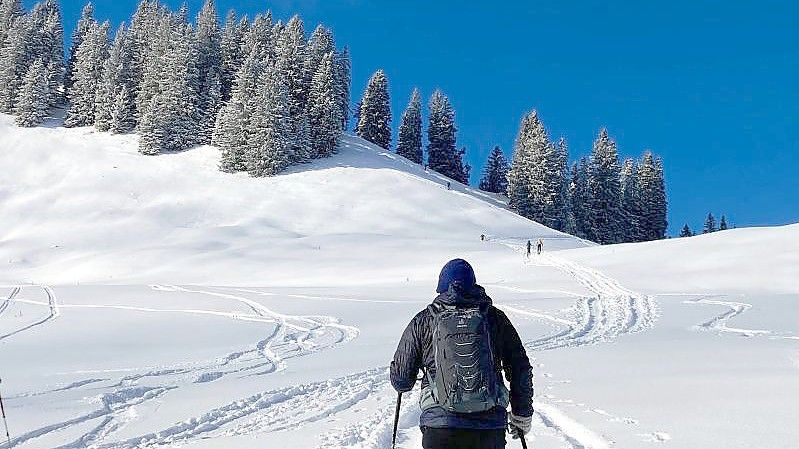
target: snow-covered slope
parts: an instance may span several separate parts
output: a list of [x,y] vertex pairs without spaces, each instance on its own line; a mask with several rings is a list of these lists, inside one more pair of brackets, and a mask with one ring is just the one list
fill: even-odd
[[[681,448],[796,447],[799,391],[799,247],[799,226],[733,230],[707,236],[639,244],[596,247],[515,216],[499,200],[445,180],[350,136],[345,139],[339,155],[266,180],[218,172],[218,152],[211,146],[152,158],[137,155],[135,137],[100,134],[87,129],[40,128],[21,131],[0,115],[0,374],[14,448],[208,448],[388,449],[395,402],[386,368],[404,326],[431,298],[440,265],[452,257],[467,257],[494,301],[514,322],[534,363],[536,413],[528,440],[537,449]],[[399,448],[419,449],[417,391],[406,395],[400,417]],[[545,254],[524,256],[525,241],[544,237]]]
[[373,281],[430,275],[422,258],[429,257],[433,266],[454,249],[479,250],[480,234],[511,236],[521,238],[550,237],[556,246],[572,247],[586,244],[513,214],[495,197],[453,182],[453,191],[446,190],[446,179],[355,137],[346,135],[338,156],[298,167],[288,174],[268,179],[253,179],[244,174],[231,175],[218,172],[219,151],[211,146],[148,158],[137,153],[136,136],[114,136],[85,129],[46,128],[18,129],[8,116],[0,116],[0,165],[4,175],[0,185],[0,259],[7,265],[0,278],[50,283],[151,281],[239,283],[306,284],[309,279],[326,283],[363,283],[358,267],[368,266]]

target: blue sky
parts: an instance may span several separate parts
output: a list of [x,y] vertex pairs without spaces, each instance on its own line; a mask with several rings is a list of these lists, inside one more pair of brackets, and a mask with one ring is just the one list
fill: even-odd
[[[296,12],[302,15],[309,33],[318,22],[333,28],[338,45],[349,45],[353,59],[353,95],[358,99],[371,72],[382,67],[388,74],[396,123],[414,86],[418,86],[426,98],[437,87],[449,96],[456,111],[459,145],[467,147],[469,162],[476,167],[475,182],[487,154],[498,143],[509,157],[519,122],[526,110],[537,109],[553,137],[566,136],[572,159],[588,153],[597,130],[604,125],[618,142],[622,156],[638,156],[647,148],[664,157],[667,179],[670,231],[674,235],[685,222],[697,229],[708,211],[726,215],[737,227],[799,222],[799,189],[795,175],[799,160],[799,29],[795,24],[799,6],[790,2],[682,1],[658,2],[556,1],[436,1],[296,0],[292,1],[216,0],[221,18],[229,7],[250,15],[270,8],[276,18],[286,19]],[[97,18],[118,23],[129,18],[139,0],[95,0]],[[66,32],[70,34],[83,3],[79,1],[63,0]],[[193,16],[203,0],[188,0]],[[178,8],[181,0],[164,2]]]

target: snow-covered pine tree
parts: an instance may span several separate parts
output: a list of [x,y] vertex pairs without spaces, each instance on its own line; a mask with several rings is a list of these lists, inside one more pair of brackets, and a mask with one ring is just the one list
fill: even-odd
[[305,67],[307,82],[310,84],[318,69],[322,61],[328,53],[336,51],[333,36],[331,30],[320,23],[314,30],[307,42],[307,49],[306,54]]
[[95,125],[98,130],[103,131],[112,130],[116,132],[125,132],[129,129],[116,129],[115,122],[117,122],[125,128],[130,124],[134,117],[124,117],[126,109],[133,114],[132,106],[117,103],[123,98],[119,91],[126,90],[129,98],[132,85],[130,77],[133,58],[130,34],[124,23],[117,30],[108,58],[103,65],[103,73],[97,94],[96,103]]
[[218,116],[212,140],[213,144],[222,150],[220,169],[226,172],[246,171],[248,169],[247,162],[247,151],[250,140],[249,133],[255,128],[252,123],[254,110],[258,100],[259,82],[263,69],[259,48],[254,48],[244,61],[234,81],[231,97],[222,109]]
[[289,99],[290,121],[292,129],[292,163],[302,163],[310,161],[312,151],[310,143],[309,126],[307,111],[307,98],[310,87],[305,75],[306,45],[303,21],[297,16],[293,16],[282,31],[276,48],[277,68],[276,76],[280,76],[285,82],[289,92]]
[[591,157],[588,184],[589,190],[588,207],[591,225],[588,233],[590,240],[603,244],[617,243],[622,241],[623,217],[621,209],[621,201],[620,168],[616,143],[608,137],[607,130],[603,128],[594,143]]
[[63,102],[63,97],[60,89],[63,81],[64,67],[63,21],[59,5],[55,0],[44,0],[35,5],[30,16],[31,21],[30,50],[30,65],[37,59],[41,59],[47,72],[48,78],[48,104],[55,106]]
[[589,189],[588,185],[589,173],[589,161],[584,157],[572,165],[569,189],[570,207],[570,212],[573,218],[573,225],[576,236],[583,238],[589,238],[589,234],[591,225],[588,200],[589,196]]
[[111,114],[110,131],[117,133],[125,133],[133,131],[136,125],[135,106],[130,86],[126,85],[122,85],[118,90],[115,100],[114,107]]
[[130,30],[133,58],[131,78],[133,86],[132,93],[135,106],[137,127],[146,110],[152,103],[153,98],[158,92],[160,80],[160,71],[164,69],[159,66],[162,57],[168,50],[168,34],[161,31],[163,22],[168,19],[168,12],[154,0],[142,0],[132,18]]
[[488,192],[506,194],[508,182],[507,179],[509,166],[500,147],[496,145],[487,159],[479,186],[481,190]]
[[389,149],[391,140],[391,120],[390,97],[387,78],[383,70],[379,68],[370,78],[361,101],[356,132],[361,137],[385,149]]
[[342,122],[341,126],[342,130],[346,130],[348,126],[350,114],[351,80],[352,73],[350,56],[348,47],[345,46],[342,50],[335,53],[334,61],[334,65],[336,85],[336,95],[340,111],[340,115]]
[[181,151],[196,143],[197,117],[195,109],[197,88],[196,55],[196,46],[192,38],[193,34],[192,26],[183,24],[182,15],[177,15],[162,20],[159,31],[168,44],[167,49],[158,62],[162,68],[162,75],[156,94],[146,109],[139,124],[140,143],[139,150],[142,154],[151,155],[172,151]]
[[230,10],[227,15],[222,33],[220,46],[221,56],[221,86],[220,93],[222,103],[226,102],[230,99],[233,83],[244,58],[241,51],[244,32],[243,25],[247,24],[246,17],[237,22],[235,10]]
[[458,153],[456,149],[456,138],[455,113],[449,100],[439,89],[432,94],[429,103],[428,141],[427,150],[429,168],[448,177],[455,179],[462,177],[462,172],[459,174],[457,165]]
[[337,144],[342,131],[342,121],[340,117],[341,110],[337,101],[334,68],[334,54],[332,50],[323,57],[319,63],[311,84],[311,89],[309,93],[309,104],[308,109],[310,138],[314,157],[327,157],[337,152]]
[[13,24],[14,20],[23,15],[23,8],[21,0],[0,0],[0,47],[5,40],[8,32]]
[[622,165],[621,174],[621,204],[624,222],[623,221],[622,236],[624,242],[635,242],[644,240],[642,227],[646,224],[642,215],[642,203],[641,190],[639,182],[639,170],[638,163],[631,158],[627,158]]
[[[554,229],[565,229],[567,224],[566,215],[567,210],[566,199],[566,168],[567,158],[565,142],[557,146],[551,143],[545,128],[535,110],[526,115],[522,121],[516,141],[512,165],[509,174],[509,191],[518,189],[524,184],[524,190],[528,193],[527,210],[515,209],[522,215]],[[518,194],[509,194],[509,198],[519,198]],[[512,202],[511,207],[516,207]]]
[[685,224],[681,231],[679,235],[679,237],[690,237],[694,236],[694,234],[688,225],[689,224]]
[[250,54],[253,49],[258,49],[261,53],[259,58],[266,59],[272,59],[275,55],[277,42],[276,41],[277,37],[274,33],[271,11],[264,14],[260,14],[256,15],[251,25],[245,20],[243,24],[242,31],[243,32],[241,53],[245,57]]
[[290,122],[289,97],[288,87],[274,65],[261,72],[258,83],[260,87],[252,120],[252,132],[249,139],[245,156],[248,172],[253,176],[271,176],[279,173],[291,164],[292,156],[292,127]]
[[722,215],[720,220],[719,227],[719,231],[727,230],[728,228],[727,220],[725,215]]
[[13,113],[14,108],[20,86],[24,77],[28,71],[32,55],[30,42],[32,30],[30,15],[21,15],[16,17],[7,32],[6,38],[0,49],[0,112]]
[[49,82],[47,68],[41,59],[37,59],[31,66],[24,78],[19,92],[14,110],[16,116],[15,121],[19,126],[30,127],[38,125],[47,117],[49,109]]
[[196,63],[197,77],[196,96],[197,100],[195,106],[197,114],[197,137],[196,142],[202,144],[210,143],[216,117],[221,106],[222,70],[221,33],[219,26],[214,0],[206,0],[197,18],[197,29],[195,35],[197,58]]
[[421,97],[418,89],[414,88],[408,105],[402,115],[398,136],[397,153],[418,164],[423,163],[422,134],[422,124]]
[[73,32],[71,38],[71,43],[68,61],[66,65],[66,71],[64,75],[64,85],[65,93],[69,96],[69,91],[72,87],[74,81],[75,67],[77,55],[77,51],[85,36],[91,27],[97,23],[94,17],[94,8],[93,3],[89,2],[84,5],[81,15]]
[[712,213],[709,213],[706,219],[703,230],[703,234],[705,234],[712,233],[717,231],[715,218]]
[[110,24],[106,22],[99,24],[95,22],[91,24],[76,53],[74,76],[74,83],[68,94],[70,103],[65,118],[64,126],[69,127],[94,125],[96,108],[96,98],[103,72],[103,65],[108,56],[109,41],[108,36]]
[[639,240],[645,241],[663,239],[667,229],[667,205],[662,163],[650,151],[646,151],[641,161],[639,171],[639,182],[641,194],[641,207],[639,218],[641,233]]

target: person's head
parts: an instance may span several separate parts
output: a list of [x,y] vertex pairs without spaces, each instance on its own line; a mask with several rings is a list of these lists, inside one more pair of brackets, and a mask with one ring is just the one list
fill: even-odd
[[445,264],[440,273],[438,284],[436,291],[438,293],[443,293],[448,291],[451,285],[459,289],[466,291],[473,289],[476,284],[476,278],[473,269],[469,263],[462,259],[453,259]]

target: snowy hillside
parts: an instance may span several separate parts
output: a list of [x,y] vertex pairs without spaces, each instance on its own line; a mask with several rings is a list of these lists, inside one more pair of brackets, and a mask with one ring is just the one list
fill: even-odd
[[[559,247],[585,246],[580,242],[505,211],[503,203],[484,193],[453,183],[453,191],[446,191],[446,178],[425,172],[420,167],[351,135],[344,138],[340,155],[295,168],[291,173],[269,179],[253,179],[244,174],[219,173],[219,151],[211,146],[150,158],[139,155],[135,136],[113,136],[85,128],[15,128],[10,116],[0,116],[0,166],[7,175],[0,185],[2,217],[0,259],[8,263],[0,278],[51,283],[148,281],[242,283],[258,282],[264,285],[305,284],[308,279],[327,284],[351,283],[355,267],[369,266],[371,282],[432,276],[428,271],[452,251],[481,251],[480,234],[530,238],[534,236],[553,237]],[[421,253],[430,260],[431,266],[419,266]]]
[[[345,137],[340,154],[269,179],[219,173],[217,150],[209,146],[150,158],[137,154],[135,137],[105,135],[86,128],[17,128],[0,115],[0,282],[0,373],[13,448],[268,448],[288,446],[299,449],[388,449],[396,397],[387,380],[387,367],[403,327],[432,297],[439,268],[448,258],[465,257],[474,264],[479,282],[516,325],[534,363],[535,409],[530,446],[541,449],[678,448],[780,448],[798,445],[799,349],[799,226],[736,230],[679,240],[597,247],[510,214],[499,200],[458,184],[448,191],[444,179],[353,137]],[[399,448],[419,449],[417,391],[406,395],[400,421]],[[526,240],[544,238],[545,254],[524,257]]]

